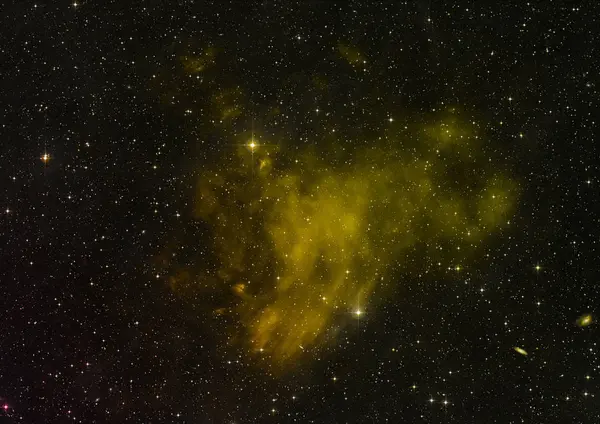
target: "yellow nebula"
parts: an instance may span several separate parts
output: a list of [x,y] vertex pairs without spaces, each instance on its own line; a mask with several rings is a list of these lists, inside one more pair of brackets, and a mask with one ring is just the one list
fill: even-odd
[[212,97],[213,106],[216,113],[216,118],[218,118],[220,122],[226,122],[240,116],[244,109],[244,93],[242,89],[238,87],[233,87],[235,88],[223,89],[216,92]]
[[[478,150],[471,137],[465,137],[447,153],[436,150],[438,135],[420,130],[423,142],[408,153],[383,146],[354,151],[351,161],[337,160],[343,153],[334,147],[330,153],[309,149],[286,161],[284,150],[280,161],[273,150],[241,147],[236,157],[227,156],[220,165],[202,175],[197,188],[196,217],[209,225],[213,232],[214,252],[219,261],[219,275],[233,290],[237,303],[235,309],[243,324],[249,351],[263,352],[277,364],[294,364],[304,352],[335,340],[336,326],[345,324],[351,316],[360,317],[365,312],[356,305],[369,305],[369,309],[386,295],[380,283],[392,263],[402,264],[407,273],[411,271],[411,261],[401,260],[415,247],[447,243],[453,246],[450,261],[463,264],[469,251],[494,231],[506,224],[516,197],[516,182],[497,171],[471,172],[477,165]],[[466,131],[456,119],[452,124],[452,133],[460,135]],[[259,162],[259,173],[247,165],[251,159]],[[468,173],[467,184],[457,177],[465,168]],[[462,154],[461,149],[468,149],[472,154]],[[439,249],[430,253],[441,256]]]
[[345,59],[348,63],[354,66],[361,65],[365,64],[366,60],[362,53],[356,48],[349,45],[342,43],[338,43],[338,52],[340,53],[341,57]]
[[270,170],[272,166],[272,162],[269,158],[259,159],[259,171],[266,173],[268,173]]
[[185,71],[190,74],[196,74],[201,72],[214,63],[216,52],[214,48],[209,47],[205,48],[201,55],[197,56],[188,56],[186,55],[179,57]]
[[243,283],[238,283],[233,287],[233,291],[240,296],[244,294],[246,287],[247,286]]

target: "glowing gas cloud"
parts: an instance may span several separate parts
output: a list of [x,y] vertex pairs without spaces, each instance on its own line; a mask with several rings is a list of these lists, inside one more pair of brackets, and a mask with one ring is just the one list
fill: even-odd
[[[388,271],[407,272],[416,266],[410,257],[419,256],[432,263],[442,260],[457,271],[487,236],[507,224],[516,196],[517,184],[492,166],[482,147],[483,143],[470,124],[463,123],[451,114],[430,125],[417,127],[412,133],[377,142],[374,147],[349,149],[334,145],[315,147],[293,155],[284,148],[276,149],[277,141],[239,147],[237,153],[225,156],[222,162],[203,174],[198,183],[195,210],[196,218],[208,224],[212,232],[217,266],[212,284],[226,286],[237,302],[231,310],[243,325],[248,347],[270,356],[275,362],[287,363],[331,338],[333,328],[359,310],[365,317],[394,281]],[[225,313],[226,309],[218,308],[218,314]]]

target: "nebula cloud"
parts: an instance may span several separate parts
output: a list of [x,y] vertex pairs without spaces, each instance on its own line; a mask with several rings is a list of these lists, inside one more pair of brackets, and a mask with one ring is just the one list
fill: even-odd
[[[517,184],[506,175],[490,166],[474,128],[451,114],[428,126],[422,126],[396,140],[368,148],[343,149],[339,146],[314,147],[293,155],[275,147],[279,143],[258,141],[237,147],[237,154],[224,157],[223,162],[203,174],[198,182],[195,217],[210,226],[218,269],[202,273],[219,275],[211,283],[227,288],[237,300],[232,311],[242,324],[248,349],[263,352],[276,362],[286,363],[327,341],[336,325],[357,311],[370,310],[386,293],[385,287],[395,283],[387,280],[391,265],[411,268],[407,255],[420,255],[436,261],[437,252],[445,249],[458,270],[469,254],[476,251],[486,237],[506,225],[517,195]],[[219,307],[215,313],[225,313],[227,309]]]

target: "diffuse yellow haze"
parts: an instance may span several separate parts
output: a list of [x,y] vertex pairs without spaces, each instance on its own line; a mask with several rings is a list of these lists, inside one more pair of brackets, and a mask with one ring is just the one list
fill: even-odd
[[214,48],[208,47],[198,56],[189,56],[185,55],[180,57],[180,60],[183,66],[185,71],[189,74],[195,74],[199,73],[203,71],[209,66],[214,64],[216,54],[216,50]]
[[364,65],[366,61],[362,53],[356,48],[344,43],[338,43],[338,51],[341,57],[346,60],[349,64],[353,66]]
[[[461,130],[462,140],[446,152],[435,132],[420,131],[421,143],[405,151],[382,146],[354,152],[348,160],[329,163],[313,151],[289,158],[283,150],[278,157],[264,147],[238,150],[238,156],[228,158],[218,167],[202,176],[198,186],[197,217],[210,225],[213,231],[216,253],[220,262],[219,278],[238,299],[237,311],[246,329],[250,349],[267,353],[275,362],[286,363],[326,340],[333,327],[348,320],[352,313],[385,294],[380,285],[392,263],[410,270],[410,262],[401,260],[410,250],[420,246],[451,245],[458,256],[476,248],[485,237],[506,223],[516,195],[516,184],[506,176],[488,169],[478,169],[478,157],[483,157],[470,130]],[[429,249],[423,249],[423,255],[430,255]]]

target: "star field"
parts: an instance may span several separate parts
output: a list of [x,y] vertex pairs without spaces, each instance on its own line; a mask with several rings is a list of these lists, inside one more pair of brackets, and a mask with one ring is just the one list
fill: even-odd
[[0,421],[10,423],[595,423],[600,422],[598,309],[599,183],[598,129],[600,42],[596,4],[536,3],[305,1],[270,0],[261,2],[223,1],[140,2],[22,2],[5,6],[2,45],[0,179]]

